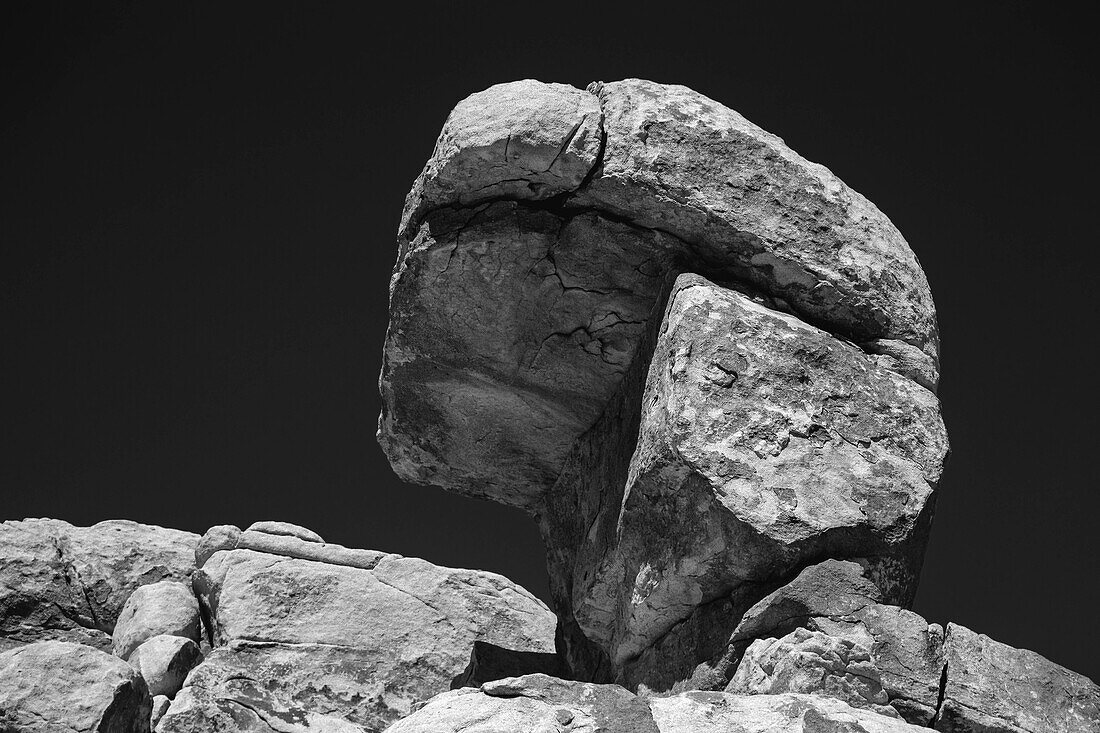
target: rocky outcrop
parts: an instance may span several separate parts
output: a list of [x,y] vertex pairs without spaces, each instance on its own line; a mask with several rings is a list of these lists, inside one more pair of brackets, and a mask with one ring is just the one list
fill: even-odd
[[631,80],[577,89],[528,81],[494,87],[462,101],[448,119],[432,157],[408,197],[399,234],[399,257],[391,283],[391,319],[384,357],[379,438],[396,471],[405,478],[520,507],[540,519],[566,656],[577,676],[610,680],[704,606],[729,600],[736,615],[807,564],[826,557],[863,558],[887,602],[906,605],[915,591],[947,442],[934,390],[938,375],[938,338],[929,288],[910,249],[887,218],[823,167],[810,163],[736,113],[686,88]]
[[127,664],[111,655],[88,646],[71,642],[47,641],[22,646],[0,654],[0,730],[23,733],[149,733],[152,699],[143,678]]
[[827,697],[794,694],[747,696],[719,693],[688,693],[666,698],[638,698],[617,685],[568,682],[540,675],[531,675],[483,684],[479,690],[468,688],[440,695],[420,710],[389,728],[390,733],[456,733],[476,730],[480,733],[514,733],[518,731],[600,731],[608,733],[707,733],[718,730],[733,733],[760,733],[776,731],[847,731],[851,733],[900,733],[922,729],[872,711],[851,707],[840,701]]
[[0,649],[41,640],[68,640],[109,650],[115,623],[130,594],[140,586],[167,579],[187,582],[194,567],[194,549],[199,537],[191,533],[120,520],[105,521],[90,527],[76,527],[56,519],[30,519],[0,523],[0,611]]
[[[423,701],[445,690],[466,669],[475,640],[522,652],[553,654],[555,619],[543,603],[504,578],[490,573],[443,568],[417,559],[377,552],[369,554],[284,533],[272,534],[253,528],[239,534],[233,549],[215,550],[194,576],[194,586],[208,620],[213,650],[188,678],[185,686],[157,727],[163,733],[191,731],[200,728],[249,729],[235,720],[244,715],[261,729],[280,730],[278,720],[299,720],[306,730],[325,730],[337,724],[357,730],[379,731]],[[316,551],[303,558],[304,544]],[[218,528],[218,535],[234,535]]]

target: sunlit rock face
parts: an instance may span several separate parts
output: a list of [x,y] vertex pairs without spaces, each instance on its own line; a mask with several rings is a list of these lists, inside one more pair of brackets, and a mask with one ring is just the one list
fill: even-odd
[[544,536],[563,649],[581,678],[610,679],[700,608],[727,598],[734,616],[806,565],[830,557],[862,559],[887,601],[905,605],[915,591],[947,440],[934,391],[938,377],[938,334],[929,286],[910,248],[884,214],[822,166],[806,161],[771,134],[693,90],[639,80],[591,84],[587,90],[529,80],[496,86],[463,100],[448,117],[432,156],[408,197],[399,233],[399,256],[391,282],[391,317],[380,384],[384,402],[378,438],[401,477],[522,508],[538,519]]

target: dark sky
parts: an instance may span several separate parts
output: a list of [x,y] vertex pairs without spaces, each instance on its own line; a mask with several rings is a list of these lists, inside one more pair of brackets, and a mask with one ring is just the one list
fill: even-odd
[[952,620],[1100,679],[1097,442],[1096,349],[1097,111],[1090,25],[1070,15],[1055,17],[1016,3],[990,4],[985,12],[907,3],[905,10],[820,2],[808,14],[789,4],[738,5],[722,15],[674,2],[659,12],[601,10],[598,4],[403,4],[395,16],[360,3],[345,12],[303,3],[294,11],[259,2],[250,10],[161,3],[116,6],[41,2],[4,5],[0,18],[3,87],[0,231],[2,438],[0,517],[51,516],[82,524],[118,517],[203,532],[209,525],[276,518],[308,525],[331,541],[418,556],[443,564],[496,570],[546,595],[541,545],[533,524],[512,510],[398,482],[373,439],[379,405],[376,388],[399,209],[449,110],[459,99],[494,83],[527,77],[583,85],[630,76],[686,84],[742,112],[810,159],[824,164],[882,208],[904,233],[929,275],[944,339],[941,398],[953,446],[915,610],[938,622]]

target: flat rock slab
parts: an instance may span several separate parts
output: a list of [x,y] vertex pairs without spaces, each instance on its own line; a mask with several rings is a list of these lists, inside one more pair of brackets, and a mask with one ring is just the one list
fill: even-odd
[[307,528],[287,522],[277,521],[258,521],[249,526],[246,531],[259,532],[273,535],[294,537],[308,542],[321,543],[325,542],[317,533]]
[[1094,733],[1100,729],[1100,686],[1088,678],[1070,671],[1031,651],[1011,647],[952,623],[947,626],[944,646],[947,671],[943,702],[933,727],[944,732],[996,731],[1036,733]]
[[188,582],[194,563],[194,550],[200,537],[192,533],[120,520],[105,521],[90,527],[77,527],[55,519],[29,519],[0,523],[0,610],[0,638],[11,645],[49,639],[70,640],[109,650],[115,623],[127,599],[138,587],[166,579]]
[[126,663],[109,654],[81,644],[48,640],[0,653],[0,730],[24,733],[149,733],[152,699],[142,677]]
[[321,726],[319,715],[377,732],[410,711],[413,705],[445,690],[466,667],[476,639],[509,649],[553,654],[556,619],[541,601],[501,576],[490,573],[442,568],[421,560],[381,554],[370,570],[246,549],[215,552],[195,575],[195,587],[211,621],[214,649],[193,672],[157,730],[185,732],[199,720],[221,720],[243,706],[262,718],[297,717]]

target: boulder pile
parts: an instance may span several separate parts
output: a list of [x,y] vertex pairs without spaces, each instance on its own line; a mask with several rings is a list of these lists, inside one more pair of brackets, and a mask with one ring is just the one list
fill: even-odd
[[911,611],[948,446],[938,398],[939,338],[931,292],[916,257],[890,220],[865,198],[734,111],[689,89],[634,79],[577,88],[528,80],[495,86],[461,101],[448,118],[401,217],[381,380],[380,443],[401,478],[521,508],[537,521],[547,550],[551,605],[493,573],[440,567],[419,559],[327,543],[311,529],[276,521],[217,526],[199,535],[122,521],[81,528],[53,519],[0,524],[0,731],[346,733],[606,733],[999,731],[1034,733],[1100,732],[1100,686],[1029,651],[1014,649],[956,624],[933,624]]

